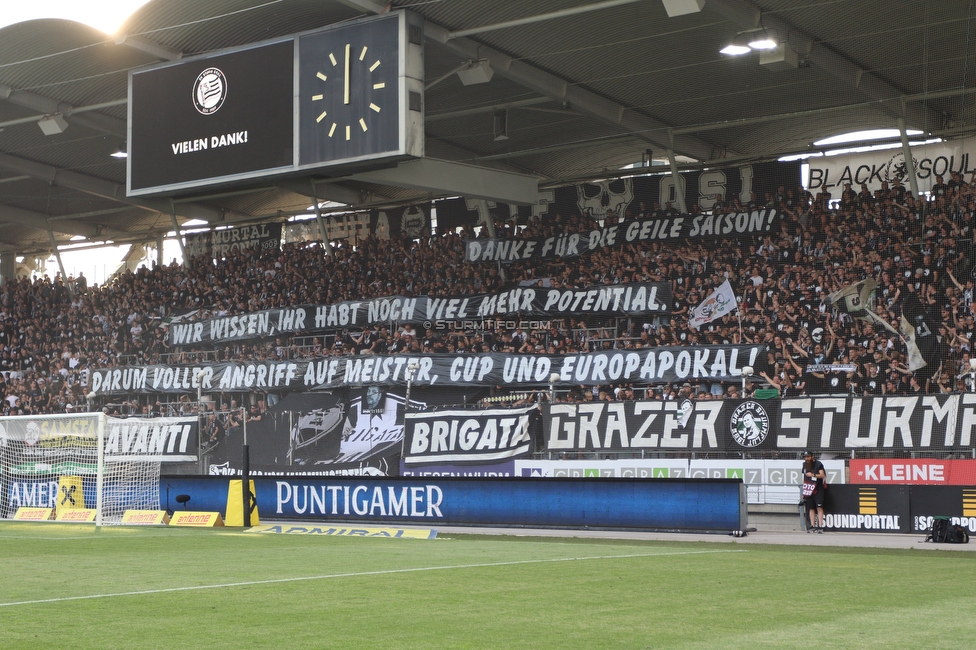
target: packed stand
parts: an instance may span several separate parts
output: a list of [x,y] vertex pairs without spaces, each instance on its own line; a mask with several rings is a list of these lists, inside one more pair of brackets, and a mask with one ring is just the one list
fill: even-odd
[[[88,408],[85,397],[90,370],[116,366],[307,358],[357,354],[415,354],[505,352],[523,354],[553,354],[716,344],[765,344],[768,369],[745,386],[746,395],[760,385],[776,387],[783,396],[826,393],[862,395],[950,393],[967,390],[974,329],[976,178],[967,183],[955,171],[948,183],[939,177],[926,201],[918,201],[898,181],[875,192],[846,185],[839,197],[783,187],[747,202],[718,200],[714,213],[776,207],[782,218],[778,232],[729,245],[721,239],[678,245],[642,242],[591,253],[584,258],[508,264],[464,263],[464,239],[476,236],[474,229],[416,240],[367,238],[356,246],[336,245],[326,256],[320,244],[286,245],[279,251],[242,250],[214,263],[173,264],[123,273],[104,286],[88,285],[83,277],[60,280],[19,278],[0,287],[0,383],[5,415],[67,412]],[[616,317],[560,321],[536,330],[432,331],[412,322],[309,335],[220,344],[209,349],[170,348],[163,321],[177,314],[202,319],[304,304],[323,304],[395,295],[453,296],[493,292],[543,279],[556,289],[631,282],[667,282],[675,298],[671,315],[649,319]],[[905,301],[916,300],[940,323],[937,356],[923,370],[911,372],[900,337],[825,305],[827,294],[868,277],[879,280],[876,311],[897,329]],[[559,400],[723,398],[743,395],[739,382],[697,382],[665,386],[619,385],[560,389]],[[727,278],[740,298],[741,329],[735,314],[694,331],[687,326],[688,313]],[[516,235],[511,224],[496,224],[500,236],[536,237],[594,230],[600,224],[585,215],[555,215],[544,220],[534,216]],[[606,223],[662,217],[674,208],[643,205],[620,216],[608,215]],[[856,368],[833,378],[807,371],[807,365],[834,363]],[[153,414],[152,404],[128,405],[119,414]]]

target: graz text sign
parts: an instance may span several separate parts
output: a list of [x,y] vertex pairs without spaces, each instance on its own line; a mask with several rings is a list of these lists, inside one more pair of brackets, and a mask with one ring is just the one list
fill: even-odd
[[735,451],[786,451],[799,453],[807,449],[817,451],[970,451],[976,444],[976,394],[946,396],[853,398],[818,397],[781,400],[659,401],[601,402],[545,405],[543,423],[546,448],[552,451],[683,451],[706,450]]

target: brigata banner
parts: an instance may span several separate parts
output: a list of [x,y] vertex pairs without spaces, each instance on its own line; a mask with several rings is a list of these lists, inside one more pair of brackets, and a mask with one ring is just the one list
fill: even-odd
[[465,261],[514,262],[576,257],[583,254],[640,242],[662,242],[733,237],[778,232],[781,220],[775,208],[763,210],[716,215],[683,215],[658,217],[603,227],[586,233],[563,234],[546,238],[495,239],[471,239],[465,241]]
[[405,416],[403,463],[407,466],[415,466],[423,464],[465,464],[488,463],[525,457],[532,452],[532,428],[537,420],[538,410],[535,406],[515,409],[459,410],[437,411],[429,413],[410,413]]
[[553,372],[560,376],[557,383],[594,386],[620,381],[651,384],[661,384],[696,380],[725,381],[740,380],[743,366],[757,367],[765,346],[671,346],[649,349],[611,351],[570,355],[511,354],[507,353],[407,355],[363,355],[325,358],[308,361],[256,362],[248,363],[232,362],[193,366],[162,365],[132,366],[91,371],[91,397],[135,393],[179,393],[243,391],[299,391],[365,385],[407,385],[407,367],[417,364],[412,379],[413,386],[442,386],[447,385],[516,387],[548,385]]
[[[635,401],[543,405],[543,431],[546,448],[551,451],[584,452],[651,450],[664,451],[775,451],[799,453],[807,449],[848,453],[852,451],[972,451],[976,445],[976,394],[948,396],[852,398],[832,397],[779,400]],[[880,476],[880,470],[874,468],[871,475]],[[912,475],[916,470],[899,469]]]
[[174,323],[169,326],[167,337],[170,345],[177,346],[215,343],[358,326],[368,326],[393,322],[424,322],[482,320],[516,315],[526,317],[553,318],[602,314],[652,315],[670,313],[672,305],[672,295],[669,283],[628,283],[615,285],[599,285],[582,289],[566,289],[521,287],[493,294],[479,294],[461,297],[393,296],[323,305],[302,305],[290,308],[266,310],[199,321]]
[[901,484],[924,485],[955,485],[976,486],[976,460],[908,459],[851,459],[850,464],[850,482],[856,484]]

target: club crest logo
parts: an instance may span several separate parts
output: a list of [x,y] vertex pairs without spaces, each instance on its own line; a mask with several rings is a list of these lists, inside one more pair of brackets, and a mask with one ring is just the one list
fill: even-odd
[[204,115],[211,115],[221,108],[227,94],[227,81],[222,71],[214,67],[210,67],[201,72],[194,82],[192,95],[194,106],[198,112]]
[[740,404],[734,411],[730,419],[730,431],[734,441],[742,447],[753,448],[761,444],[769,434],[770,428],[770,419],[765,409],[757,402],[749,400]]
[[41,431],[37,422],[32,421],[27,424],[24,442],[28,446],[32,447],[37,445],[41,438]]

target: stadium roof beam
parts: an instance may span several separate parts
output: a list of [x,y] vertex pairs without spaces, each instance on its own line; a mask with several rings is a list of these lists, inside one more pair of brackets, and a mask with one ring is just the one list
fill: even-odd
[[451,39],[503,29],[521,26],[569,16],[573,16],[585,13],[643,1],[646,0],[605,0],[605,1],[587,5],[583,5],[508,21],[450,32],[448,35]]
[[0,205],[0,222],[24,226],[47,232],[52,231],[60,233],[91,238],[105,235],[98,227],[84,223],[67,219],[57,220],[49,219],[46,215],[14,206],[8,205]]
[[123,45],[144,53],[161,60],[172,61],[181,59],[183,55],[182,51],[178,51],[140,36],[126,35],[116,40],[116,44]]
[[[0,152],[0,167],[21,174],[25,174],[57,186],[93,195],[164,214],[170,214],[171,208],[168,201],[148,199],[133,200],[126,196],[125,187],[113,182],[19,157]],[[225,213],[216,209],[191,203],[180,203],[178,213],[187,219],[199,219],[209,222],[221,222],[225,220]]]
[[42,115],[59,114],[66,118],[71,117],[73,122],[86,127],[123,138],[127,137],[127,126],[125,121],[93,111],[76,111],[74,107],[66,103],[28,91],[16,89],[0,83],[0,99],[16,105],[36,111]]
[[910,109],[899,101],[906,93],[829,47],[820,43],[788,22],[771,13],[765,13],[757,6],[746,0],[708,0],[706,7],[715,11],[739,26],[748,29],[765,29],[778,34],[789,34],[787,47],[791,47],[816,66],[873,100],[879,100],[884,111],[893,117],[904,117],[914,126],[927,131],[943,127],[943,116],[936,111],[921,107]]
[[524,205],[536,204],[539,200],[538,177],[453,162],[425,158],[401,163],[396,168],[382,169],[353,175],[352,180],[425,190],[442,195],[459,195]]
[[[428,40],[438,43],[468,60],[486,59],[495,72],[531,90],[568,105],[578,111],[616,125],[659,148],[666,149],[671,146],[668,136],[668,125],[613,100],[581,87],[528,63],[509,56],[489,46],[466,37],[452,37],[451,31],[428,20],[425,24],[425,34]],[[714,148],[711,144],[690,136],[683,136],[675,140],[674,147],[678,153],[700,160],[711,158]],[[389,10],[390,5],[374,0],[339,0],[344,4],[368,13],[381,14]]]
[[[372,193],[364,192],[338,184],[348,179],[338,178],[320,179],[312,178],[307,180],[303,179],[282,179],[275,182],[276,186],[310,198],[317,202],[330,201],[348,206],[353,209],[390,201],[390,197]],[[324,188],[319,190],[319,186]]]

